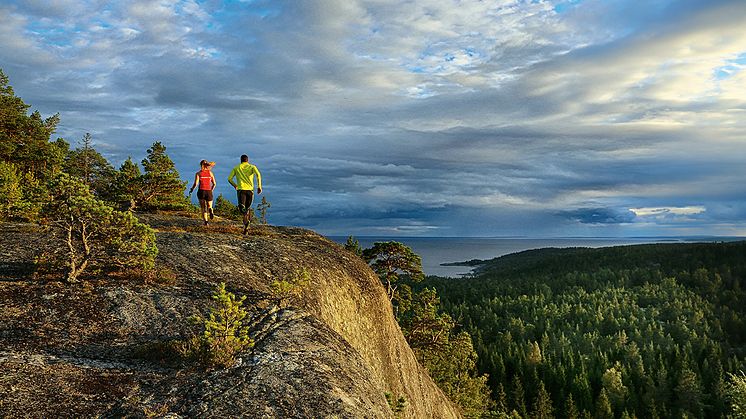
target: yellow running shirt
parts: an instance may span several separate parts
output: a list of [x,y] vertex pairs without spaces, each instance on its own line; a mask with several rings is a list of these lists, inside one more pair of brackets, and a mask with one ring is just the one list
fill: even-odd
[[[228,178],[228,182],[233,185],[239,190],[253,190],[254,188],[253,176],[257,175],[258,188],[262,187],[261,175],[257,167],[247,162],[243,162],[232,169]],[[231,180],[235,177],[237,183],[235,183]]]

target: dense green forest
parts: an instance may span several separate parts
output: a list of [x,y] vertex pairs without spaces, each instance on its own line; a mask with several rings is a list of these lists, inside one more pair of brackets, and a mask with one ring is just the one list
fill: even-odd
[[545,249],[508,255],[486,262],[473,277],[458,279],[429,277],[419,286],[434,287],[441,298],[442,306],[473,338],[480,372],[487,373],[498,411],[528,417],[617,417],[723,417],[734,412],[745,401],[732,394],[741,391],[734,388],[746,365],[746,242],[639,245],[597,249]]

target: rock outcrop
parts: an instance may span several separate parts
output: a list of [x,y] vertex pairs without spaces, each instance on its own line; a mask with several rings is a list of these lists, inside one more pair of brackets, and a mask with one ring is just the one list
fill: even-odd
[[[451,404],[416,361],[394,319],[385,293],[375,275],[361,259],[313,232],[297,228],[261,226],[244,237],[231,222],[220,222],[203,229],[194,219],[152,215],[142,218],[158,230],[159,264],[177,273],[175,283],[158,285],[130,279],[96,277],[78,285],[32,278],[31,264],[35,253],[46,245],[43,235],[31,225],[4,224],[0,251],[0,321],[0,416],[131,417],[393,417],[384,395],[404,396],[408,404],[401,417],[459,417],[458,409]],[[225,282],[229,291],[247,296],[246,305],[252,309],[251,333],[257,344],[241,354],[234,368],[209,371],[150,360],[142,356],[143,348],[157,348],[157,343],[189,335],[194,327],[186,320],[192,315],[206,312],[216,283]],[[302,267],[311,274],[311,282],[296,307],[281,309],[267,305],[266,298],[272,281],[286,277]]]

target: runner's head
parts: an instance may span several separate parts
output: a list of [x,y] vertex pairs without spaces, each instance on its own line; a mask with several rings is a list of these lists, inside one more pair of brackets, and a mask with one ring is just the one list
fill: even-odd
[[249,160],[249,159],[248,155],[245,155],[245,154],[241,156],[241,160],[242,164],[244,162],[248,162]]
[[209,162],[206,160],[201,160],[200,165],[203,170],[209,169],[216,164],[214,163],[216,162]]

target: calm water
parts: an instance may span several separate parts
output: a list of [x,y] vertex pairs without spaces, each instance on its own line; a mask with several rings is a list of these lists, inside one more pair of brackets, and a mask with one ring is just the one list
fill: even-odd
[[[473,259],[480,259],[484,260],[520,251],[550,247],[560,248],[573,247],[589,247],[593,248],[635,244],[672,242],[719,241],[724,238],[700,239],[676,238],[645,238],[635,239],[603,238],[563,238],[541,239],[514,238],[446,238],[408,237],[358,237],[360,244],[363,248],[371,247],[374,242],[389,241],[397,241],[405,244],[422,257],[423,269],[426,274],[450,277],[457,277],[471,272],[471,267],[457,266],[440,266],[441,263],[467,261]],[[348,237],[330,236],[331,240],[344,244]]]

